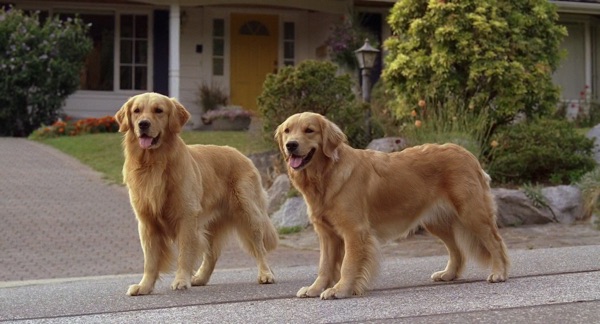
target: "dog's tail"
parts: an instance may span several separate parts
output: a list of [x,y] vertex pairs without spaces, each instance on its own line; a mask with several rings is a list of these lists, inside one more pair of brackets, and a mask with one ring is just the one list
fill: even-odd
[[278,243],[278,233],[276,229],[270,220],[268,216],[267,216],[265,220],[263,237],[263,241],[265,248],[267,251],[271,251],[275,249],[277,247]]

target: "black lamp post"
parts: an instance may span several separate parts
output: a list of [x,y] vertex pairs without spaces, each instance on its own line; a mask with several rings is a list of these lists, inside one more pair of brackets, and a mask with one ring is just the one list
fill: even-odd
[[362,98],[365,103],[370,104],[366,112],[366,127],[367,137],[370,141],[371,133],[371,129],[370,120],[371,114],[370,105],[371,85],[371,81],[370,77],[371,71],[374,68],[377,57],[380,51],[370,45],[368,39],[366,39],[365,43],[362,47],[355,51],[356,56],[362,76]]

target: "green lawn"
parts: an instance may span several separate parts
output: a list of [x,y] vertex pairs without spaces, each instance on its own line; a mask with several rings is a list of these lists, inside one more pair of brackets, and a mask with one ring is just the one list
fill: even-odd
[[[54,147],[67,154],[71,155],[92,168],[102,173],[109,182],[122,183],[122,168],[124,160],[121,144],[122,134],[116,133],[103,133],[101,134],[92,134],[69,137],[61,137],[39,140],[40,142]],[[212,132],[184,131],[181,135],[185,142],[189,144],[204,144],[227,145],[231,146],[239,150],[243,153],[248,154],[263,152],[273,148],[272,143],[268,143],[263,140],[260,135],[252,132],[234,132],[230,131]]]

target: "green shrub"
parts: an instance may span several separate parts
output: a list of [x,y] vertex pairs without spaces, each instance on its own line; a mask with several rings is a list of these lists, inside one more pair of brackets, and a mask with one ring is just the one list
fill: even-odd
[[203,113],[206,113],[217,109],[228,105],[228,96],[222,88],[215,83],[213,83],[210,85],[204,83],[198,88],[196,103],[200,106]]
[[258,110],[263,122],[263,133],[266,139],[272,141],[274,132],[278,125],[290,116],[296,113],[310,111],[324,115],[337,124],[345,132],[348,137],[350,144],[356,147],[365,147],[368,140],[365,131],[364,106],[357,101],[352,90],[352,81],[348,75],[336,75],[337,67],[334,63],[308,60],[295,67],[289,66],[282,69],[276,74],[268,75],[263,86],[263,91],[258,98]]
[[[588,219],[594,214],[598,214],[600,211],[600,206],[599,202],[600,194],[600,168],[596,167],[595,169],[583,175],[578,182],[577,185],[580,189],[582,193],[584,205],[585,218]],[[600,230],[600,223],[596,223],[596,227]]]
[[[548,114],[554,109],[559,97],[558,89],[552,82],[552,72],[558,67],[561,56],[560,45],[566,33],[566,28],[557,24],[558,16],[554,5],[545,0],[522,1],[518,0],[498,1],[465,0],[455,1],[404,0],[395,3],[388,19],[393,35],[384,42],[388,52],[383,75],[387,85],[397,94],[398,101],[395,112],[399,117],[407,116],[418,107],[424,108],[419,112],[426,124],[429,118],[444,119],[448,117],[467,120],[479,120],[480,114],[485,117],[486,122],[477,135],[481,143],[486,143],[498,126],[509,124],[520,114],[530,117]],[[426,105],[417,105],[421,101]]]
[[80,73],[86,55],[92,48],[91,41],[87,36],[88,26],[79,19],[69,19],[62,21],[57,17],[47,19],[41,24],[37,13],[27,15],[16,8],[0,9],[0,81],[0,136],[26,136],[43,124],[48,125],[58,119],[59,112],[66,98],[76,90],[80,83]]
[[566,184],[575,182],[585,173],[592,170],[596,164],[593,158],[594,141],[577,133],[573,125],[565,120],[540,119],[529,122],[522,122],[515,125],[503,127],[494,137],[491,143],[490,159],[487,168],[490,175],[495,182],[511,184],[535,183],[546,184]]

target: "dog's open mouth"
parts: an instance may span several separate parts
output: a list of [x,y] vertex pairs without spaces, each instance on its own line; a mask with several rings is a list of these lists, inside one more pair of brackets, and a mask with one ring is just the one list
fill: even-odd
[[152,146],[157,144],[160,137],[160,133],[157,137],[152,137],[146,134],[142,134],[139,138],[139,144],[142,149],[147,149],[152,147]]
[[297,170],[305,166],[312,158],[315,152],[315,151],[314,147],[307,155],[303,156],[295,155],[296,154],[291,154],[289,158],[289,166],[294,169]]

